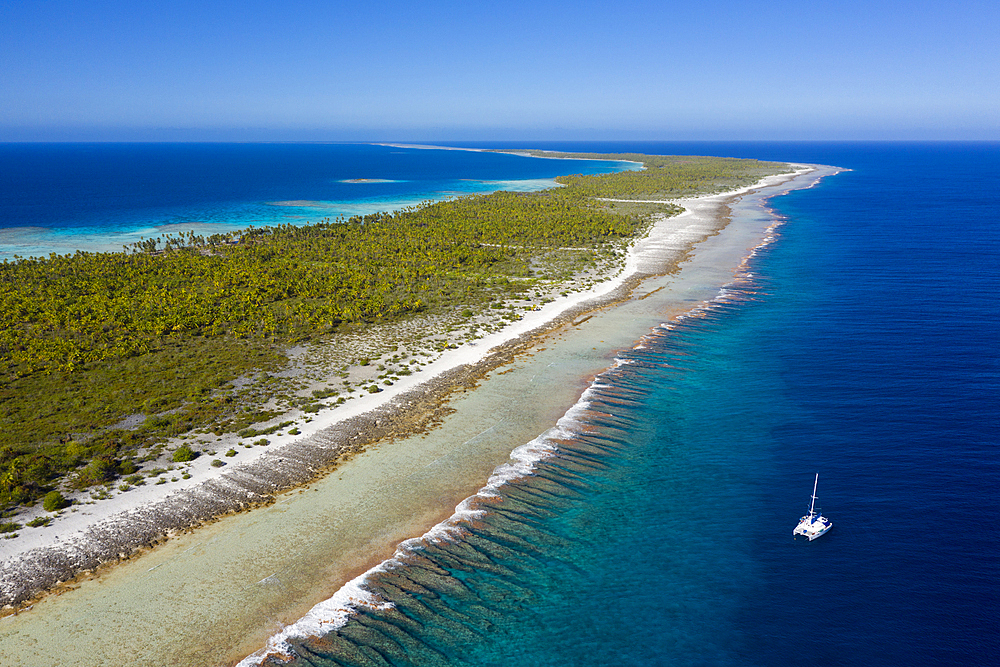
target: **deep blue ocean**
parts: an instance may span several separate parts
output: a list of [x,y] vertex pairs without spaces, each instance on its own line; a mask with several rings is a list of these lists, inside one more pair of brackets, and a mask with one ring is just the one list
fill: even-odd
[[[536,464],[535,472],[480,500],[460,539],[422,541],[403,562],[368,578],[367,587],[393,608],[364,609],[334,634],[295,645],[304,665],[893,665],[995,665],[1000,654],[998,525],[1000,465],[1000,143],[533,143],[534,147],[576,151],[708,154],[827,164],[852,169],[769,202],[783,222],[774,241],[752,259],[753,277],[730,288],[730,299],[712,305],[704,315],[651,331],[641,347],[622,353],[622,364],[602,374],[550,443],[559,453]],[[122,219],[134,219],[136,210],[210,210],[216,203],[348,198],[268,183],[256,192],[240,176],[220,176],[223,194],[214,195],[208,170],[166,201],[141,192],[120,207]],[[477,171],[485,154],[413,150],[411,171],[378,170],[378,160],[359,147],[376,167],[346,166],[329,179],[417,180],[421,161],[458,160],[450,180],[525,181],[567,171],[524,174],[513,162]],[[792,528],[807,509],[815,473],[819,472],[819,506],[835,527],[815,542],[792,538]],[[52,193],[50,200],[26,205],[19,226],[59,227],[41,208],[74,208],[72,193]],[[310,147],[291,147],[287,163],[289,185],[311,173]],[[44,148],[4,146],[2,151],[26,151],[44,162]],[[16,185],[3,160],[4,202]],[[177,146],[175,168],[183,168],[185,152],[211,149]],[[217,150],[266,150],[252,145]]]

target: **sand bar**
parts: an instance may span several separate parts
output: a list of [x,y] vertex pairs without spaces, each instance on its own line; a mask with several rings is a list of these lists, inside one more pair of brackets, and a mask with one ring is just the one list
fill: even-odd
[[[753,202],[737,228],[712,237],[735,202],[730,194],[684,201],[689,213],[659,222],[633,249],[625,271],[614,281],[547,305],[489,339],[446,353],[424,372],[339,412],[315,419],[281,449],[271,447],[237,467],[217,470],[212,481],[159,497],[157,487],[139,489],[103,515],[82,515],[59,527],[60,540],[6,554],[1,577],[5,587],[43,568],[47,559],[69,577],[82,561],[111,546],[128,550],[162,533],[172,520],[176,527],[265,499],[277,488],[307,481],[339,447],[414,426],[396,421],[402,413],[435,414],[444,423],[426,435],[393,438],[358,455],[329,475],[258,510],[231,516],[171,540],[58,596],[48,596],[28,612],[0,620],[0,663],[24,664],[27,657],[54,665],[71,655],[73,664],[107,664],[132,661],[169,664],[229,664],[262,646],[266,638],[336,591],[343,583],[390,555],[399,541],[420,534],[450,515],[458,501],[476,492],[494,467],[506,461],[511,450],[548,428],[580,396],[590,376],[609,366],[617,349],[628,347],[650,327],[714,294],[766,231],[767,216],[752,217]],[[681,271],[643,281],[628,300],[582,318],[579,314],[620,298],[630,276],[663,273],[695,243],[707,237]],[[819,170],[798,178],[795,187],[804,187],[833,170]],[[439,396],[458,387],[460,392],[441,410]],[[527,335],[538,328],[549,330],[545,337]]]

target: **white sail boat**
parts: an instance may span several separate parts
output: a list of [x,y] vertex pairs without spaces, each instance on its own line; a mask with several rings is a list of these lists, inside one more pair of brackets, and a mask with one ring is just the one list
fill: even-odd
[[824,534],[832,527],[832,522],[814,511],[818,481],[818,472],[814,483],[814,487],[809,514],[801,518],[799,523],[793,531],[793,535],[804,535],[811,541]]

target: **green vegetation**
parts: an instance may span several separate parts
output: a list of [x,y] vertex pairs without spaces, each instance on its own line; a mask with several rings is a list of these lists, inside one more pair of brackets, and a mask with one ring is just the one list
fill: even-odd
[[788,164],[740,159],[697,156],[651,156],[639,154],[622,154],[558,153],[535,150],[520,151],[542,157],[622,160],[643,163],[643,169],[592,176],[575,175],[558,177],[555,180],[585,197],[642,200],[657,200],[723,192],[752,184],[769,174],[789,172]]
[[48,512],[54,512],[66,507],[71,503],[58,491],[54,490],[46,494],[43,500],[43,509]]
[[[204,238],[190,234],[145,240],[122,253],[91,253],[23,259],[0,264],[0,414],[6,427],[0,433],[0,510],[38,500],[62,480],[71,488],[85,488],[134,474],[143,461],[155,458],[166,438],[193,433],[267,435],[292,423],[259,431],[251,426],[279,415],[258,409],[273,395],[273,374],[285,364],[288,346],[373,323],[397,320],[418,312],[470,314],[531,289],[537,280],[565,280],[601,260],[618,258],[627,242],[646,227],[650,213],[676,213],[673,205],[612,202],[604,199],[657,199],[740,187],[787,168],[780,164],[712,157],[580,156],[644,161],[645,170],[597,176],[569,176],[556,179],[566,187],[535,193],[501,192],[299,227],[278,226]],[[174,460],[182,463],[193,450],[186,444],[174,451]],[[509,310],[498,317],[515,320],[519,315]],[[119,485],[123,490],[142,483],[141,479]],[[373,383],[366,391],[382,391]]]
[[176,463],[183,462],[188,462],[194,460],[198,455],[198,453],[192,450],[190,446],[186,444],[181,444],[174,452],[172,456],[172,461]]
[[292,421],[285,421],[276,425],[262,429],[250,428],[246,428],[238,431],[239,437],[247,438],[262,435],[267,435],[275,433],[280,430],[295,423]]

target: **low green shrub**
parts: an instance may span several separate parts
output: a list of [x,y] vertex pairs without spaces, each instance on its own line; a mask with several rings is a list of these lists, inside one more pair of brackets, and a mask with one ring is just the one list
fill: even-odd
[[134,462],[130,460],[126,460],[118,464],[117,468],[119,475],[131,475],[136,472],[137,472],[138,468]]
[[106,483],[115,477],[115,469],[111,462],[104,458],[98,458],[93,460],[85,467],[80,471],[75,480],[71,484],[77,488],[85,488],[99,484]]
[[46,512],[54,512],[66,507],[71,503],[58,491],[52,490],[43,498],[43,507]]
[[187,444],[183,444],[174,451],[172,458],[172,462],[188,462],[193,460],[197,457],[199,453],[191,449],[191,447]]
[[326,389],[320,390],[314,390],[311,392],[313,397],[316,399],[323,399],[332,396],[336,395],[340,392],[337,388],[327,387]]

